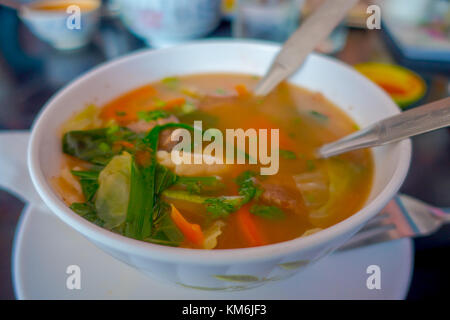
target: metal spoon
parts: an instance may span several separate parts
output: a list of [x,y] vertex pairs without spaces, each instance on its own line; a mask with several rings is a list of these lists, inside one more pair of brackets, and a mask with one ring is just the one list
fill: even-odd
[[258,96],[264,96],[271,92],[279,83],[294,73],[303,63],[307,57],[321,42],[325,40],[334,29],[344,18],[350,9],[354,7],[359,0],[326,0],[321,6],[312,13],[290,37],[284,44],[280,51],[274,60],[269,70],[253,90],[253,93]]
[[377,122],[363,129],[349,135],[335,142],[324,145],[317,151],[317,158],[326,158],[353,150],[377,146],[390,143],[427,132],[448,126],[450,125],[450,97],[449,97],[403,112],[402,113]]

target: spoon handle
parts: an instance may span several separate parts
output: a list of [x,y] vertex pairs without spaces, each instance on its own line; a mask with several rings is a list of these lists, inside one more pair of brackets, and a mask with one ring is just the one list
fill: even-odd
[[377,146],[393,142],[430,131],[445,127],[450,125],[450,96],[443,99],[415,108],[375,123],[364,129],[349,135],[335,142],[324,145],[318,150],[317,155],[320,158],[326,158],[353,150],[364,148]]
[[282,81],[294,73],[303,63],[306,58],[333,30],[345,16],[350,9],[359,1],[357,0],[326,0],[322,5],[311,14],[291,36],[285,43],[276,57],[266,75],[260,81],[254,90],[254,95],[265,96]]

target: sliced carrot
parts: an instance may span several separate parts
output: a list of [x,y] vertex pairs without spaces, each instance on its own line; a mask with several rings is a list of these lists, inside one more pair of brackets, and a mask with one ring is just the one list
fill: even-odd
[[260,246],[265,244],[264,238],[260,232],[255,222],[254,217],[249,211],[250,205],[246,204],[239,209],[235,214],[240,228],[245,238],[248,242],[250,246]]
[[155,109],[155,107],[149,105],[148,101],[157,93],[155,89],[150,85],[146,85],[130,92],[114,100],[107,104],[103,107],[101,112],[100,117],[107,120],[113,119],[117,121],[119,124],[123,124],[138,120],[137,113],[140,111],[145,111]]
[[245,96],[249,94],[249,92],[246,87],[246,86],[242,84],[239,84],[235,86],[235,89],[239,96]]
[[171,217],[176,226],[177,226],[186,238],[189,241],[198,246],[202,246],[204,241],[204,235],[199,225],[190,223],[186,220],[176,208],[175,206],[171,204],[172,211],[171,212]]
[[163,109],[167,110],[178,106],[182,106],[184,103],[185,105],[186,99],[182,97],[180,98],[175,98],[167,101],[164,106]]
[[126,148],[127,148],[131,149],[135,147],[134,144],[126,141],[116,141],[115,144],[122,146]]

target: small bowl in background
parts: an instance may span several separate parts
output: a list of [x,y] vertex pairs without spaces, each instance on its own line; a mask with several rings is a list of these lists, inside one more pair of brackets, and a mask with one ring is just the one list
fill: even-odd
[[[29,28],[34,35],[58,49],[63,50],[73,50],[84,46],[90,41],[99,21],[99,15],[101,4],[101,0],[54,0],[50,1],[38,1],[22,6],[20,10],[20,17]],[[75,16],[77,12],[68,9],[73,5],[77,6],[80,10],[79,20]],[[73,22],[79,22],[79,27]]]
[[142,39],[149,45],[155,47],[166,47],[174,45],[184,41],[202,37],[213,31],[219,24],[221,17],[221,0],[150,0],[146,1],[138,0],[115,0],[115,4],[119,6],[120,15],[123,22],[128,29],[138,37]]

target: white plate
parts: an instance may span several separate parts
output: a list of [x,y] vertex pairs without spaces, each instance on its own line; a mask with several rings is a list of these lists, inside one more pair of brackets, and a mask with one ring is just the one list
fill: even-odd
[[[413,252],[411,239],[403,239],[346,252],[336,253],[319,261],[313,266],[287,280],[270,283],[255,289],[236,292],[216,292],[188,289],[149,278],[138,271],[106,254],[62,222],[52,214],[36,207],[28,206],[22,215],[16,233],[13,256],[13,278],[16,295],[18,299],[257,299],[404,299],[407,294],[412,273]],[[78,265],[81,270],[81,290],[69,290],[66,286],[67,277],[66,270],[69,265]],[[365,282],[369,276],[366,272],[368,265],[378,265],[381,270],[381,289],[368,290]]]

